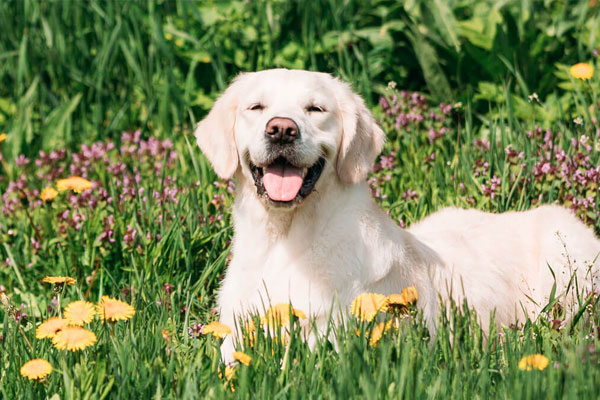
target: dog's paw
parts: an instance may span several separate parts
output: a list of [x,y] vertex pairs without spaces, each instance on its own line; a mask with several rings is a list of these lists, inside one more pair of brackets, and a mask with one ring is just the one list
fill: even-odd
[[233,352],[234,353],[235,352],[235,348],[233,339],[231,335],[228,335],[225,339],[220,348],[221,355],[221,359],[225,364],[229,364],[234,362]]

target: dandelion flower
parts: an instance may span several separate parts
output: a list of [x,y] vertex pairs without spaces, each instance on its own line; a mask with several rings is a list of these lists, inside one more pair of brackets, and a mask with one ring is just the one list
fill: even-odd
[[291,315],[299,319],[306,319],[306,316],[303,311],[294,308],[288,303],[279,303],[274,306],[270,307],[265,314],[265,316],[261,318],[261,324],[270,326],[281,325],[289,325],[290,319],[290,308],[291,310]]
[[402,290],[401,294],[405,300],[408,304],[413,304],[417,302],[418,300],[418,293],[415,287],[414,286],[410,286]]
[[381,338],[383,335],[385,327],[385,322],[381,322],[375,326],[372,330],[370,334],[369,340],[369,344],[372,346],[376,344]]
[[47,187],[42,190],[40,197],[44,202],[47,202],[53,200],[58,194],[58,193],[54,188],[50,187]]
[[41,324],[36,330],[36,339],[53,338],[56,334],[56,333],[65,328],[70,323],[67,319],[59,317],[52,317],[47,320]]
[[203,330],[203,334],[211,334],[216,337],[220,338],[224,338],[226,336],[231,333],[231,328],[223,323],[217,321],[213,321],[206,325]]
[[246,353],[240,352],[234,352],[233,355],[234,359],[247,366],[249,365],[252,358],[248,355]]
[[[230,390],[235,393],[235,389],[234,384],[230,382],[232,379],[234,375],[235,371],[235,367],[231,365],[229,365],[225,367],[225,377],[228,383],[229,381],[230,383]],[[219,371],[219,378],[223,379],[223,374]]]
[[372,321],[379,311],[387,311],[387,297],[381,294],[371,293],[364,293],[354,299],[351,305],[351,313],[362,320]]
[[526,356],[521,359],[518,365],[519,369],[528,371],[533,369],[544,370],[549,364],[549,359],[545,356],[541,354],[535,354]]
[[6,133],[2,133],[1,135],[0,133],[0,143],[2,143],[5,139],[6,141],[7,135]]
[[65,318],[67,319],[70,325],[81,326],[92,321],[96,313],[95,309],[93,304],[89,302],[79,300],[81,301],[75,301],[71,303],[65,308],[64,313]]
[[392,294],[388,296],[388,305],[390,306],[394,306],[399,305],[397,306],[402,306],[406,305],[405,301],[402,295],[400,294]]
[[225,371],[225,376],[227,380],[231,380],[233,377],[235,370],[236,369],[232,366],[226,366]]
[[417,302],[418,298],[418,294],[416,288],[411,286],[402,290],[401,294],[392,294],[387,297],[387,302],[389,309],[395,312],[401,312],[406,310],[406,308],[412,305]]
[[255,324],[253,319],[252,318],[248,318],[242,325],[243,332],[249,334],[255,332],[256,330]]
[[102,320],[108,320],[112,321],[125,320],[130,319],[135,313],[135,309],[129,304],[119,300],[111,298],[108,296],[103,296],[100,303],[96,306],[97,312],[99,316]]
[[[369,345],[374,346],[380,340],[384,333],[388,331],[393,326],[392,323],[394,321],[390,321],[378,323],[371,331],[366,334],[369,339]],[[355,329],[356,336],[360,337],[361,333],[360,329]]]
[[257,335],[256,330],[255,324],[253,319],[249,318],[241,324],[242,330],[243,338],[246,339],[250,347],[254,347],[255,340]]
[[65,179],[57,180],[56,186],[59,191],[72,190],[77,193],[81,193],[83,191],[91,188],[93,183],[83,178],[77,176],[73,176]]
[[61,285],[65,284],[69,285],[73,285],[76,283],[76,279],[71,277],[65,276],[59,276],[55,277],[51,276],[46,276],[40,281],[44,283],[49,283],[57,285]]
[[[235,389],[234,384],[230,382],[232,379],[234,375],[235,371],[235,367],[233,365],[229,365],[225,367],[225,377],[228,383],[229,381],[230,383],[230,390],[235,393]],[[223,374],[219,371],[219,378],[223,379]]]
[[42,379],[52,372],[52,368],[51,364],[47,361],[42,359],[34,359],[27,362],[21,367],[20,372],[23,377],[26,377],[31,380],[37,380]]
[[58,332],[52,339],[53,343],[57,349],[61,350],[65,349],[71,351],[81,350],[94,344],[97,340],[96,334],[84,328],[75,326],[76,327],[67,327]]
[[577,79],[585,80],[592,79],[594,72],[594,68],[590,64],[584,63],[578,63],[570,67],[569,71],[572,76]]
[[171,342],[172,336],[172,335],[166,328],[162,328],[164,329],[161,329],[161,335],[163,339],[167,344]]

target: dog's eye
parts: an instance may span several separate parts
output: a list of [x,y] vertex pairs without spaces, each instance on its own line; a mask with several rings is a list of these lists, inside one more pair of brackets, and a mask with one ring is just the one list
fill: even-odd
[[311,106],[307,106],[306,109],[307,112],[325,112],[325,109],[322,107],[315,105],[309,105]]
[[248,110],[256,111],[260,111],[264,109],[266,107],[263,104],[259,103],[254,103],[256,104],[252,104],[249,108],[248,106]]

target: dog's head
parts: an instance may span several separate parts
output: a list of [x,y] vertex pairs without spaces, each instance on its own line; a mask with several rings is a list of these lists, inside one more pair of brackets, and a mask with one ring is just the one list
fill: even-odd
[[365,179],[371,165],[384,144],[384,135],[360,97],[352,92],[349,85],[325,73],[294,70],[276,69],[244,74],[237,77],[216,102],[207,117],[199,123],[195,132],[199,146],[210,161],[217,174],[222,178],[229,178],[239,171],[245,179],[255,184],[257,196],[268,206],[293,206],[299,204],[326,180],[332,177],[345,184],[353,184]]

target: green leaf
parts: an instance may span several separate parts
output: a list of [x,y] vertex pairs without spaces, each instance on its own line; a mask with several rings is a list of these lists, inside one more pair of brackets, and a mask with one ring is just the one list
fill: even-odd
[[42,134],[43,144],[44,148],[56,148],[64,146],[70,139],[65,131],[65,124],[77,107],[82,97],[83,93],[79,93],[70,100],[70,101],[54,110],[49,114],[45,122],[46,127]]
[[456,30],[456,21],[452,12],[446,1],[438,0],[433,0],[433,4],[429,4],[428,8],[431,12],[437,24],[436,28],[440,32],[443,39],[448,45],[453,47],[457,53],[459,52],[461,47]]
[[428,89],[436,100],[442,102],[451,102],[453,98],[449,83],[439,62],[439,58],[436,51],[427,41],[424,36],[414,29],[410,33],[406,33],[410,40],[423,73]]

